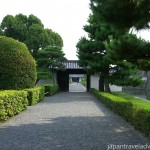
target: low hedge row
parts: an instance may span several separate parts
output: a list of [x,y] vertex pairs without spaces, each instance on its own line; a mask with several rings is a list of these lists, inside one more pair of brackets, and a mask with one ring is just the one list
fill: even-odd
[[26,91],[19,91],[9,90],[7,91],[1,91],[0,94],[0,121],[8,120],[6,119],[10,117],[11,117],[26,109],[28,104],[27,93]]
[[95,89],[91,89],[91,92],[103,103],[116,113],[124,118],[129,122],[138,130],[142,132],[147,136],[150,137],[150,109],[146,109],[143,107],[137,105],[133,103],[132,102],[122,98],[123,97],[115,96],[115,95],[103,92],[99,92],[99,91]]
[[24,90],[27,91],[28,94],[27,97],[29,105],[30,106],[35,104],[39,102],[44,98],[44,94],[45,90],[44,86],[38,86],[33,88],[27,89]]
[[58,92],[58,88],[59,89],[57,84],[43,84],[43,85],[45,88],[45,94],[46,96],[50,96],[56,94]]
[[46,85],[38,86],[37,86],[33,88],[21,90],[12,90],[0,91],[0,122],[7,120],[8,118],[13,116],[26,109],[27,109],[27,106],[33,105],[43,100],[45,92],[48,95],[52,95],[58,92],[58,85],[52,84],[44,84]]

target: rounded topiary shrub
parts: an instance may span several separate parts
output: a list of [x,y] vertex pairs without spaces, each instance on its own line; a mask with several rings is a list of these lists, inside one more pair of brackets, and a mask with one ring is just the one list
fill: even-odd
[[11,38],[0,36],[0,89],[19,89],[30,88],[35,86],[36,79],[37,77],[36,70],[36,66],[34,58],[32,56],[26,46],[26,45]]

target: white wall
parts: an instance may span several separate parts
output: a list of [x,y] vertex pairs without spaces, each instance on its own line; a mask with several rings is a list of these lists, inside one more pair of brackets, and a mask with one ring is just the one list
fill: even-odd
[[115,92],[119,91],[117,92],[122,91],[122,87],[121,86],[111,85],[110,84],[110,88],[112,92],[113,92],[117,91]]
[[[99,76],[93,75],[91,77],[91,82],[90,86],[91,88],[95,88],[95,89],[99,90]],[[122,91],[122,87],[114,85],[110,85],[111,92],[112,91]]]
[[99,90],[99,77],[94,75],[92,75],[90,81],[91,79],[90,86],[91,88],[95,88],[95,89]]

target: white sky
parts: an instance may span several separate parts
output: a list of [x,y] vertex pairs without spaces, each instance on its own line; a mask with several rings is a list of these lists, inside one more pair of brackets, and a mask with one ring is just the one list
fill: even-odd
[[77,59],[76,54],[76,45],[81,36],[87,35],[86,34],[83,30],[83,25],[85,25],[87,21],[87,19],[90,13],[89,4],[89,0],[0,0],[1,9],[0,10],[0,22],[2,21],[3,17],[7,15],[7,14],[14,15],[21,13],[28,16],[28,15],[33,14],[39,18],[42,22],[43,23],[45,28],[49,28],[61,35],[63,39],[64,43],[63,51],[65,52],[67,58],[71,60],[73,59]]
[[[28,15],[33,14],[39,18],[42,22],[44,24],[45,28],[49,28],[56,32],[60,34],[63,39],[64,43],[64,45],[63,50],[69,60],[77,59],[76,54],[76,45],[81,36],[87,35],[86,34],[82,28],[87,23],[87,19],[90,13],[89,4],[90,0],[0,0],[1,7],[0,12],[0,22],[2,21],[3,17],[9,14],[14,16],[17,14],[21,13],[28,16]],[[145,31],[145,32],[140,33],[141,36],[147,40],[150,40],[150,32]]]

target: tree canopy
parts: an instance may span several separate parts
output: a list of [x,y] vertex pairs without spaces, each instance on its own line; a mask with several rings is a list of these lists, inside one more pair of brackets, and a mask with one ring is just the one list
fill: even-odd
[[[137,68],[144,70],[149,70],[149,53],[150,55],[149,48],[149,43],[141,39],[137,38],[138,37],[130,32],[133,27],[137,29],[145,28],[149,28],[147,20],[148,16],[139,20],[140,16],[142,16],[142,10],[144,3],[140,3],[139,9],[135,8],[136,4],[127,0],[123,1],[113,0],[114,1],[106,0],[91,0],[91,7],[92,13],[89,17],[87,26],[86,24],[83,29],[88,33],[88,38],[82,37],[77,44],[77,51],[80,65],[87,69],[91,74],[100,74],[100,90],[104,92],[104,89],[109,92],[109,84],[122,85],[127,85],[136,86],[141,83],[141,79],[133,75],[137,73]],[[143,11],[143,14],[147,13],[147,9]],[[134,12],[136,17],[134,19]],[[133,14],[132,13],[130,17],[131,10]]]
[[62,62],[66,60],[65,55],[62,50],[61,47],[57,46],[48,46],[43,49],[39,51],[38,52],[37,60],[38,68],[38,79],[43,78],[53,77],[54,70],[58,70],[57,69],[61,70],[65,69],[62,63]]
[[53,29],[45,29],[43,24],[41,20],[39,18],[32,14],[28,16],[21,14],[17,14],[16,16],[8,15],[4,17],[1,23],[1,29],[2,33],[0,31],[0,34],[2,34],[5,36],[14,38],[15,39],[26,44],[28,48],[36,59],[37,53],[37,51],[42,48],[42,49],[49,45],[52,46],[58,46],[63,47],[63,41],[60,35],[52,30]]
[[[110,28],[116,32],[116,34],[112,36],[111,37],[110,41],[106,43],[106,50],[108,54],[110,59],[121,60],[126,60],[134,64],[140,69],[145,71],[150,70],[150,46],[149,42],[146,41],[137,37],[132,31],[134,30],[138,31],[142,29],[149,29],[150,15],[149,10],[150,12],[150,1],[148,0],[122,0],[124,1],[115,0],[109,1],[111,0],[91,0],[91,8],[98,21],[104,24],[108,24]],[[143,64],[146,63],[146,65]]]
[[148,0],[107,0],[91,0],[91,8],[94,13],[99,19],[99,20],[111,25],[112,26],[116,28],[118,30],[128,30],[133,27],[134,27],[139,30],[139,29],[148,28],[150,27],[149,25],[150,15],[149,10],[150,12],[150,1]]
[[[36,60],[37,62],[38,80],[40,79],[51,78],[53,77],[53,73],[52,68],[57,68],[61,69],[62,66],[60,62],[64,60],[65,59],[64,54],[62,50],[63,45],[63,41],[61,37],[58,33],[53,31],[52,29],[44,28],[44,26],[42,22],[39,18],[32,14],[28,16],[21,14],[17,14],[16,16],[10,15],[5,16],[1,22],[0,35],[5,35],[3,36],[11,37],[21,42],[25,43],[30,51],[30,52]],[[51,66],[51,70],[50,72],[49,66]]]

